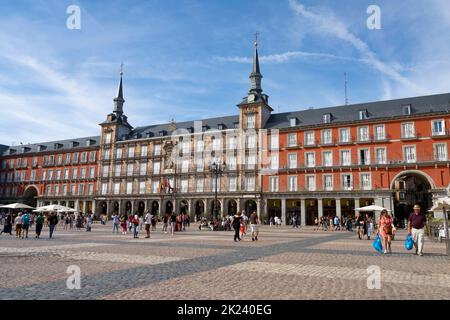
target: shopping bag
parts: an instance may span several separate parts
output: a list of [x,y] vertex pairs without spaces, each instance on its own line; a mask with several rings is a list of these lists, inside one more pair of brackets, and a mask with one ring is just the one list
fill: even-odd
[[380,236],[377,233],[377,235],[373,242],[373,248],[380,253],[384,252],[383,251],[382,241]]
[[414,242],[411,235],[409,234],[408,234],[405,241],[405,246],[406,250],[412,250],[412,249],[414,246]]

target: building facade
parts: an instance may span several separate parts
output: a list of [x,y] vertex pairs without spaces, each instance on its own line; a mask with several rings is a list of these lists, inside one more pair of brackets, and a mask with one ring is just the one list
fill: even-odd
[[[134,128],[124,113],[123,77],[121,73],[118,91],[113,110],[100,125],[100,136],[47,143],[17,146],[0,146],[0,203],[24,201],[32,205],[56,203],[69,206],[83,212],[92,211],[98,214],[126,213],[151,211],[156,214],[176,211],[188,213],[191,217],[210,216],[216,207],[220,215],[231,215],[238,211],[257,212],[264,221],[277,214],[286,224],[295,216],[299,218],[302,225],[310,225],[319,216],[353,216],[355,208],[371,204],[379,205],[391,209],[399,219],[405,217],[415,203],[420,203],[425,211],[432,206],[433,198],[446,193],[450,180],[450,171],[447,145],[450,138],[450,94],[444,94],[275,114],[269,104],[269,96],[263,93],[257,43],[255,45],[249,92],[238,105],[238,115],[196,121],[178,122]],[[212,164],[218,165],[220,173],[211,171]]]

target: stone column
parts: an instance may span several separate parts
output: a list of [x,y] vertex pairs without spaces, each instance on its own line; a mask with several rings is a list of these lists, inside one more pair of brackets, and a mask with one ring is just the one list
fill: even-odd
[[281,201],[281,217],[282,221],[285,225],[287,224],[286,217],[286,198],[282,198]]
[[336,200],[336,214],[339,219],[341,219],[342,214],[341,213],[341,200],[342,199],[338,198]]
[[[219,217],[222,218],[224,216],[225,210],[225,200],[226,199],[222,198],[220,199],[221,203],[220,209],[221,209],[219,213]],[[219,202],[219,199],[218,200]]]
[[320,219],[323,215],[323,199],[318,199],[318,218]]
[[354,202],[355,208],[359,208],[360,206],[360,198],[354,198]]
[[241,210],[241,199],[239,198],[236,199],[237,208],[237,212],[240,212]]
[[[261,199],[257,199],[256,201],[257,213],[258,219],[260,222],[261,224],[261,208],[262,206]],[[247,214],[250,215],[250,214],[251,213]]]
[[301,199],[301,226],[306,226],[306,201],[305,199]]

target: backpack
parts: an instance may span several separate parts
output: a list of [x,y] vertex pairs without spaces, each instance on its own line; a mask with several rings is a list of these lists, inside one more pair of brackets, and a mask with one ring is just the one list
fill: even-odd
[[25,214],[22,218],[23,224],[29,224],[30,220],[30,218],[28,214]]

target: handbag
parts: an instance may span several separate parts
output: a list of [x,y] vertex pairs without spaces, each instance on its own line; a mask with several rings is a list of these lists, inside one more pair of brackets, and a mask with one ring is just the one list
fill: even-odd
[[381,238],[377,233],[377,235],[374,240],[373,243],[373,247],[377,252],[381,253],[383,252],[383,248]]
[[412,236],[409,234],[408,234],[405,241],[405,246],[406,250],[412,250],[412,249],[414,246],[414,242]]

